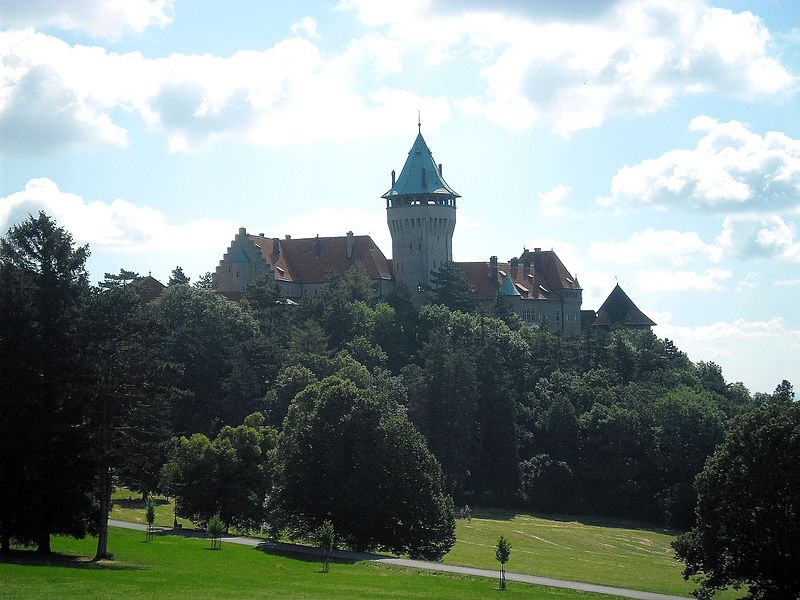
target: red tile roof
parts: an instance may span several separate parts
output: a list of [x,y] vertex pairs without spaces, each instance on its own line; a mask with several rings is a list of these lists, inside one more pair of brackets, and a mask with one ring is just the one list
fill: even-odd
[[166,288],[163,284],[153,277],[148,275],[149,276],[133,279],[130,283],[130,285],[135,288],[144,302],[149,302],[160,296]]
[[[370,278],[388,280],[392,278],[391,265],[370,236],[352,236],[352,259],[347,258],[348,236],[289,239],[281,239],[250,235],[250,238],[259,249],[261,254],[275,273],[276,280],[280,281],[309,283],[324,282],[330,272],[343,274],[355,263],[359,263]],[[274,253],[277,240],[280,251]]]
[[[456,262],[455,265],[464,272],[467,280],[475,290],[475,297],[479,300],[491,300],[495,298],[496,291],[502,284],[504,275],[510,277],[522,297],[532,299],[549,299],[558,297],[556,290],[563,289],[578,289],[577,282],[553,251],[532,251],[525,250],[518,260],[516,268],[512,268],[512,262],[498,263],[498,274],[495,282],[492,282],[490,262]],[[527,269],[526,264],[531,265]]]

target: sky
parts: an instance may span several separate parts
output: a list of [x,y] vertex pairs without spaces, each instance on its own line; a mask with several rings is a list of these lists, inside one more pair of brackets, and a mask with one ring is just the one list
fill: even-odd
[[3,0],[0,4],[0,232],[43,209],[92,250],[88,265],[93,282],[124,267],[165,281],[179,264],[192,279],[215,268],[240,226],[270,236],[370,234],[389,258],[391,249],[382,194],[390,188],[392,170],[400,171],[417,132],[417,123],[451,187],[459,193],[454,260],[508,260],[528,248],[553,249],[584,287],[583,308],[597,309],[617,282],[658,326],[653,331],[672,340],[694,360],[717,361],[728,381],[741,381],[752,391],[771,392],[783,378],[800,385],[800,6],[796,0],[571,0],[413,0],[395,1]]

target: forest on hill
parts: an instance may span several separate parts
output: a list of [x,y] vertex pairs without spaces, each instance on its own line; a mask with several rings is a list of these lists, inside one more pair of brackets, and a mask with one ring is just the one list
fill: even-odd
[[240,530],[267,528],[312,534],[329,518],[349,547],[386,549],[436,559],[453,546],[455,505],[521,507],[548,512],[628,517],[685,529],[693,524],[697,497],[693,482],[735,418],[764,405],[792,402],[792,384],[780,381],[773,394],[751,394],[743,384],[728,382],[714,362],[693,362],[671,342],[647,331],[590,329],[571,339],[523,323],[499,301],[489,310],[475,309],[453,270],[437,272],[436,302],[416,310],[404,289],[385,299],[375,298],[366,276],[355,267],[343,276],[332,275],[321,293],[290,306],[266,279],[252,284],[239,303],[215,294],[207,277],[192,285],[178,267],[162,296],[144,303],[124,268],[92,287],[84,267],[89,248],[75,246],[70,235],[43,213],[11,229],[0,241],[0,394],[0,538],[5,549],[13,539],[47,550],[51,533],[100,533],[98,555],[107,552],[103,538],[113,485],[120,483],[145,495],[158,491],[176,497],[178,514],[203,524],[215,514]]

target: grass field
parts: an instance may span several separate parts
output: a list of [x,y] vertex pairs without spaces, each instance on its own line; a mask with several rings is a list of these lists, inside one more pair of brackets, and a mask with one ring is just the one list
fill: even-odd
[[[444,559],[445,563],[486,568],[495,568],[494,548],[500,535],[505,535],[512,542],[512,553],[507,567],[508,571],[650,591],[688,596],[694,586],[681,578],[681,563],[675,560],[670,544],[675,536],[668,531],[621,521],[548,516],[542,517],[512,511],[494,510],[479,510],[470,521],[457,520],[457,543]],[[725,599],[737,597],[741,594],[728,593],[718,596]]]
[[[110,518],[125,521],[146,524],[145,511],[145,502],[141,499],[141,495],[132,492],[126,488],[122,487],[116,489],[112,497],[113,504]],[[156,507],[156,517],[153,525],[164,527],[173,527],[174,517],[174,504],[169,498],[154,496]],[[185,528],[194,528],[193,524],[186,519],[178,518],[178,523]]]
[[[479,510],[470,522],[457,520],[457,543],[443,561],[449,564],[494,569],[497,565],[494,556],[494,547],[501,533],[509,538],[513,546],[508,571],[649,591],[688,596],[694,586],[682,579],[680,563],[674,559],[670,544],[674,537],[673,532],[631,522],[606,519],[583,519],[576,517],[538,516],[519,512],[499,510]],[[139,497],[123,487],[115,492],[111,518],[144,524],[144,504]],[[156,525],[171,526],[173,521],[173,504],[167,499],[158,499]],[[739,593],[730,592],[718,595],[719,600],[738,598]],[[191,522],[179,519],[185,528],[193,528]]]
[[[40,600],[124,598],[128,600],[167,598],[171,600],[283,598],[297,600],[336,599],[434,599],[445,598],[474,599],[492,597],[497,584],[494,580],[430,574],[381,566],[371,563],[333,563],[330,574],[321,574],[318,561],[270,554],[248,547],[224,544],[221,551],[210,551],[208,541],[161,534],[147,544],[142,532],[111,528],[110,547],[115,556],[114,561],[97,564],[87,562],[93,551],[94,539],[77,540],[61,537],[53,537],[53,551],[66,555],[51,561],[40,561],[29,551],[16,551],[10,560],[0,560],[0,600],[35,599]],[[503,595],[504,600],[520,599],[545,600],[607,600],[612,597],[512,583]]]

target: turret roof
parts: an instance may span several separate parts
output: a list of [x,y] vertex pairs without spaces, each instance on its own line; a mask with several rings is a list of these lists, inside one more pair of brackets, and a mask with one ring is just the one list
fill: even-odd
[[500,290],[503,295],[508,296],[521,296],[520,292],[515,286],[514,282],[508,275],[504,275],[502,284]]
[[636,326],[645,326],[650,327],[657,324],[644,314],[633,302],[618,284],[617,284],[608,297],[597,312],[597,317],[594,323],[597,326],[611,326],[615,325]]
[[420,131],[416,138],[401,172],[391,189],[381,197],[388,199],[392,197],[411,195],[432,194],[450,196],[455,198],[460,197],[444,180]]

